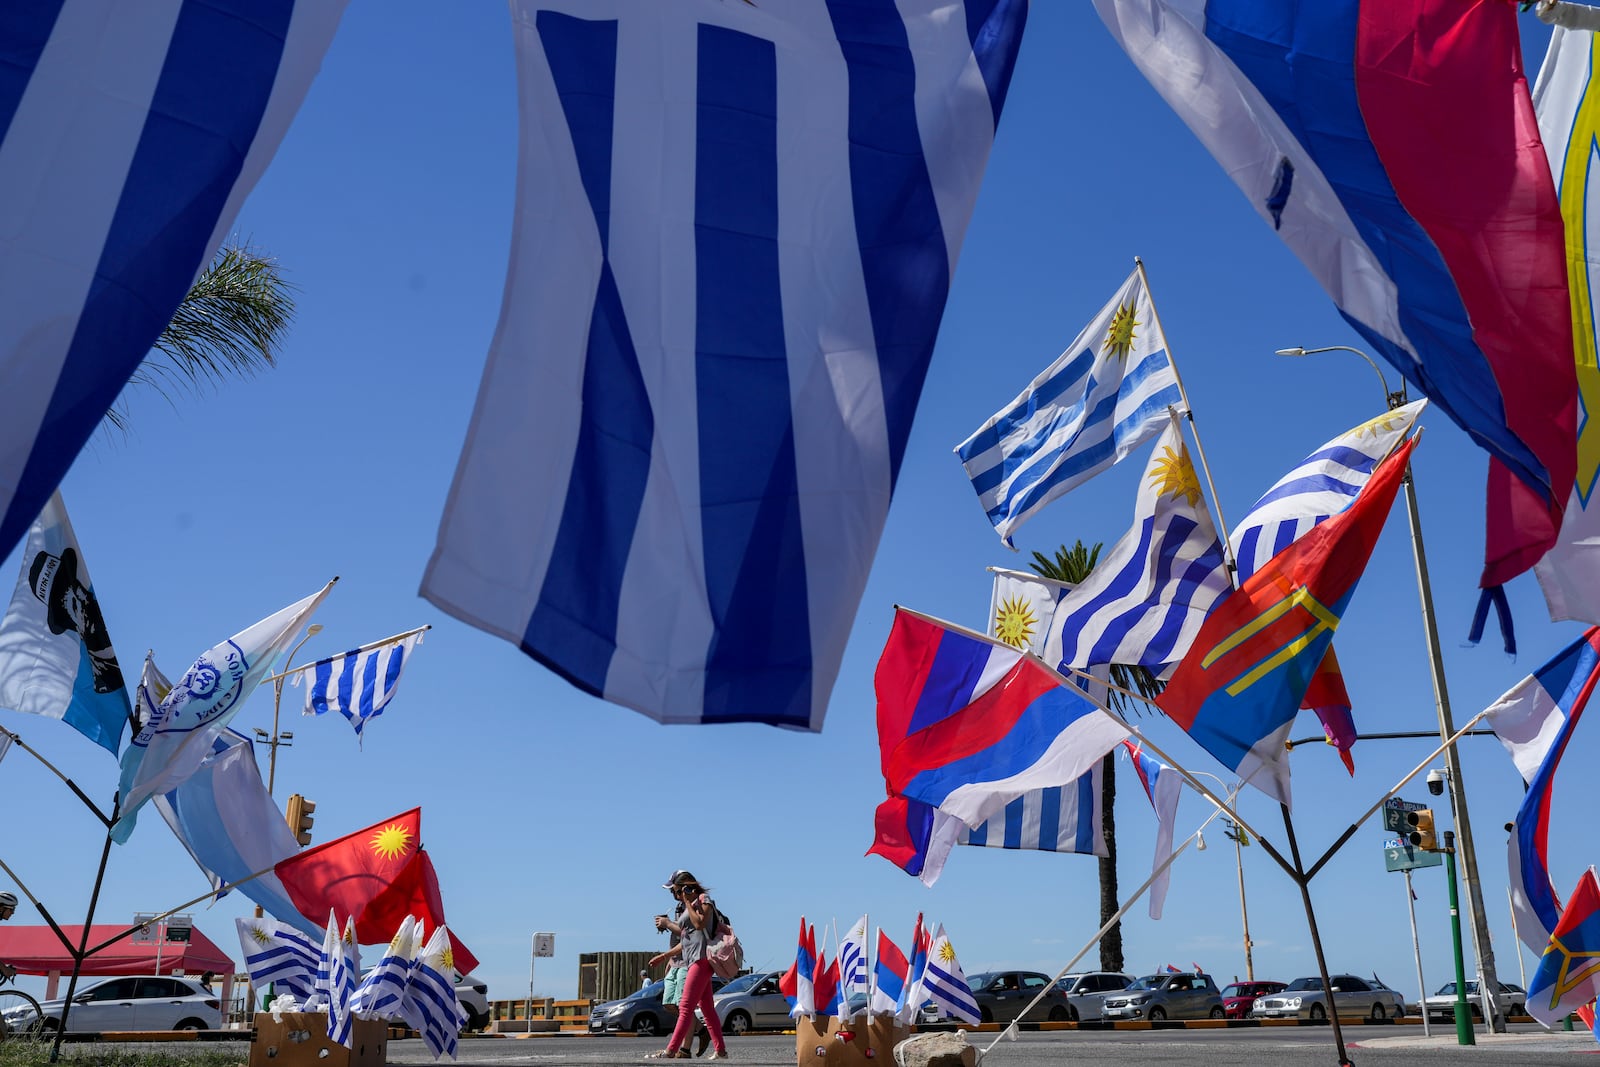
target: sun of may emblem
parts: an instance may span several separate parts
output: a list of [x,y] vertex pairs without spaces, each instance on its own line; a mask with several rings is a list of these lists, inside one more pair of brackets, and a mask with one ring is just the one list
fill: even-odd
[[1127,358],[1135,337],[1133,329],[1140,324],[1135,320],[1133,307],[1128,306],[1119,306],[1107,331],[1102,351],[1109,352],[1116,358]]
[[440,958],[443,965],[442,970],[448,972],[454,970],[453,947],[447,943],[440,955]]
[[399,824],[389,824],[377,831],[370,840],[370,847],[378,857],[390,860],[395,859],[406,852],[411,842],[411,835],[405,827]]
[[1367,421],[1355,429],[1358,436],[1365,437],[1375,437],[1391,431],[1405,421],[1406,416],[1390,411]]
[[1012,597],[1004,600],[997,612],[994,621],[995,636],[1006,644],[1018,648],[1028,648],[1035,633],[1038,621],[1034,614],[1031,603],[1020,597]]
[[942,962],[948,964],[955,960],[956,956],[953,946],[947,939],[940,947],[939,956]]
[[1158,493],[1163,496],[1184,496],[1191,507],[1200,501],[1201,494],[1197,477],[1188,457],[1186,447],[1180,445],[1175,453],[1171,447],[1163,447],[1163,456],[1155,461],[1152,482],[1159,483]]
[[250,927],[250,936],[260,944],[265,945],[270,944],[270,937],[265,930],[257,926]]

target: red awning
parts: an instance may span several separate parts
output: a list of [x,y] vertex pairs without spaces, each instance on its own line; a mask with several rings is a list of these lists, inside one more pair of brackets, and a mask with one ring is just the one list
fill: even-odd
[[[156,966],[158,945],[154,944],[136,944],[125,938],[87,958],[81,971],[83,975],[104,976],[183,972],[190,975],[199,975],[209,972],[230,976],[235,972],[233,962],[197,928],[192,928],[189,942],[166,942],[161,945],[159,973]],[[0,958],[24,974],[41,976],[54,972],[68,973],[73,969],[72,957],[48,926],[16,926],[0,923]],[[109,924],[92,926],[87,947],[91,948],[122,932],[126,927]],[[64,925],[62,930],[75,946],[81,942],[82,925]]]

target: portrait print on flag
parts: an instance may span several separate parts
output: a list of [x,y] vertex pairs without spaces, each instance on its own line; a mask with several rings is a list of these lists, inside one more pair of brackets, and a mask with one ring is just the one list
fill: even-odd
[[444,611],[511,642],[582,690],[668,723],[758,722],[818,731],[884,523],[966,226],[971,214],[1026,20],[1027,0],[817,0],[805,3],[663,3],[658,0],[513,0],[522,125],[513,249],[502,315],[421,593]]

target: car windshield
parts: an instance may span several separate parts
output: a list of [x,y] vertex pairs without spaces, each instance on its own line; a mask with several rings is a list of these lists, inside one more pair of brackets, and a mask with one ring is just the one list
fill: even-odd
[[989,985],[996,975],[986,972],[977,974],[967,977],[967,983],[970,991],[975,992],[981,991]]
[[[1457,991],[1457,987],[1456,983],[1452,981],[1445,984],[1437,991],[1436,995],[1441,996],[1451,996],[1455,995]],[[1465,984],[1465,992],[1469,995],[1475,995],[1478,991],[1478,983],[1475,981],[1470,981]]]
[[1158,974],[1139,978],[1126,988],[1130,990],[1151,990],[1161,988],[1168,978],[1166,974]]
[[1222,995],[1225,997],[1238,997],[1255,996],[1258,992],[1258,987],[1251,984],[1245,984],[1235,983],[1224,988]]
[[746,992],[759,982],[767,977],[767,973],[753,973],[738,977],[725,985],[718,991],[718,995]]
[[1294,980],[1286,988],[1285,992],[1321,991],[1323,987],[1320,977],[1305,977]]
[[630,1000],[661,998],[664,992],[664,981],[657,980],[635,992],[625,999]]

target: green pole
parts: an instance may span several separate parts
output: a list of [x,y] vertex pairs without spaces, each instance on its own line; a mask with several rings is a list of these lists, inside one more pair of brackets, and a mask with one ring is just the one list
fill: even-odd
[[1447,831],[1443,834],[1446,872],[1456,981],[1456,997],[1454,1005],[1454,1012],[1458,1044],[1465,1046],[1475,1045],[1475,1036],[1466,997],[1466,985],[1460,923],[1459,919],[1454,842],[1454,833]]

